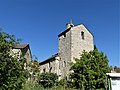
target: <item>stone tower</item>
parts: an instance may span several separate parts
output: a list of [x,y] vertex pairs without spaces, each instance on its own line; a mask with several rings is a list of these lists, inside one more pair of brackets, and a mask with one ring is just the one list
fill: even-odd
[[70,72],[69,68],[70,69],[69,63],[72,62],[74,62],[74,57],[76,58],[80,58],[80,54],[81,54],[83,50],[90,52],[89,51],[94,49],[93,36],[89,30],[88,32],[88,29],[82,24],[80,24],[75,26],[72,24],[72,20],[70,23],[66,24],[66,30],[59,34],[58,37],[58,54],[60,58],[60,67],[59,67],[61,71],[61,76],[62,78],[66,78],[66,80],[69,72]]

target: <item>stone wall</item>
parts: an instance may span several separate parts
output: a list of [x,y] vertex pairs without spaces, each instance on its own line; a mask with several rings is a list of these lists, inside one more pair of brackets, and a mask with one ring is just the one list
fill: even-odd
[[60,76],[65,77],[66,77],[68,73],[68,67],[69,61],[71,58],[71,33],[69,30],[66,34],[65,32],[65,35],[62,35],[62,36],[57,39],[59,39],[58,44],[58,52],[60,59],[60,68],[62,75]]
[[[76,26],[72,28],[71,29],[71,59],[74,63],[74,58],[73,60],[74,56],[76,58],[80,58],[80,55],[82,52],[84,50],[88,52],[89,52],[89,51],[94,49],[93,38],[92,34],[86,29],[84,25],[81,24],[81,25]],[[81,32],[84,32],[84,39],[82,39]]]
[[[69,63],[71,62],[74,62],[74,58],[80,58],[80,54],[81,54],[83,50],[88,51],[92,50],[94,49],[93,38],[92,34],[87,30],[83,24],[79,24],[81,25],[74,26],[69,29],[71,30],[69,30],[65,33],[61,33],[64,35],[62,35],[57,39],[59,39],[58,44],[58,52],[60,59],[60,68],[62,75],[61,74],[62,78],[66,78],[67,75],[67,78],[70,71],[70,69],[69,71],[70,67]],[[81,33],[82,31],[84,34],[84,39],[82,38]]]
[[[58,76],[61,76],[61,74],[59,66],[59,57],[57,56],[53,58],[48,60],[48,61],[43,64],[42,64],[44,61],[41,63],[40,67],[41,71],[39,72],[43,73],[45,72],[52,73],[56,73]],[[59,78],[60,78],[61,77],[59,77]]]

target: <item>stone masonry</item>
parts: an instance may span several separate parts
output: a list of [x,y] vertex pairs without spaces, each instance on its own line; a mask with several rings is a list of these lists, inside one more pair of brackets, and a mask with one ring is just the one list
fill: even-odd
[[70,67],[69,63],[71,62],[74,62],[74,58],[80,58],[80,54],[81,54],[83,50],[90,52],[88,51],[93,50],[94,46],[93,41],[93,35],[88,31],[86,27],[82,24],[75,26],[71,23],[67,24],[67,27],[65,31],[58,35],[58,54],[60,58],[60,63],[62,76],[61,77],[65,78],[69,78],[67,77],[70,71],[70,69],[69,71]]
[[[46,61],[41,62],[41,69],[43,70],[42,66],[43,67],[46,68],[46,72],[47,72],[51,69],[48,67],[50,62],[51,62],[51,66],[53,66],[53,69],[55,69],[51,71],[54,72],[58,74],[59,78],[64,78],[68,79],[68,75],[70,71],[70,67],[69,63],[71,62],[75,62],[74,59],[75,58],[80,58],[80,54],[81,54],[83,50],[90,52],[89,51],[94,49],[93,35],[91,33],[83,24],[81,24],[74,26],[71,22],[66,25],[66,30],[59,34],[58,37],[58,53],[57,57],[58,57],[60,58],[56,61],[55,57],[54,56],[54,60],[48,59],[46,63],[44,64],[42,63]],[[52,63],[53,61],[57,63],[55,65]]]

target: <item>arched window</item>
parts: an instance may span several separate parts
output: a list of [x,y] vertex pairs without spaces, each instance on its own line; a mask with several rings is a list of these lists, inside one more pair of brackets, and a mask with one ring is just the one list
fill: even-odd
[[84,32],[82,30],[81,35],[81,36],[84,41]]
[[66,67],[66,62],[64,60],[64,67]]

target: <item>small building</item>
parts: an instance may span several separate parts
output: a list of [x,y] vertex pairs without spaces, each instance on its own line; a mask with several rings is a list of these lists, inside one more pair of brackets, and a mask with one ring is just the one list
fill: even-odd
[[21,55],[26,58],[27,61],[31,61],[32,59],[32,54],[31,53],[29,44],[14,44],[14,49],[13,47],[12,52],[13,56],[16,55],[19,57],[21,56],[19,55]]
[[108,78],[108,90],[120,90],[120,73],[106,73],[106,74]]
[[[19,61],[20,56],[23,56],[26,60],[24,64],[24,69],[29,71],[30,74],[34,73],[33,72],[31,67],[27,66],[26,62],[27,63],[32,63],[32,56],[29,44],[14,44],[13,48],[11,52],[12,56],[17,56]],[[28,80],[31,80],[32,77],[29,77]]]
[[44,73],[47,72],[52,73],[56,73],[59,77],[59,81],[61,79],[60,76],[61,76],[60,67],[60,59],[58,55],[58,53],[54,55],[53,55],[49,58],[46,60],[42,62],[40,62],[40,69],[41,69],[40,73]]

